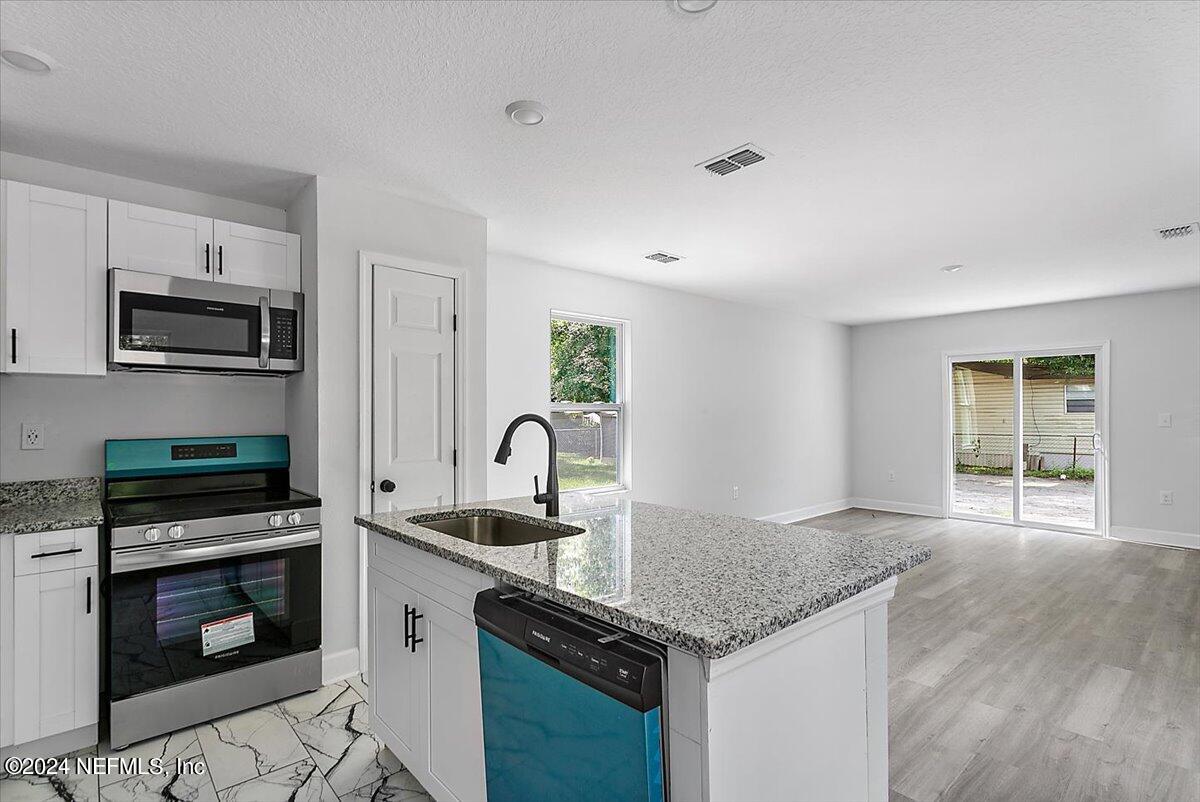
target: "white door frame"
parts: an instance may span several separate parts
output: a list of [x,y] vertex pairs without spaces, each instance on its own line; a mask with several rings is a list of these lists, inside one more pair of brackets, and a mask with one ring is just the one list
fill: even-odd
[[[1061,344],[963,351],[943,351],[942,356],[942,472],[943,502],[942,517],[971,520],[1105,537],[1109,538],[1109,436],[1110,340],[1068,345]],[[1021,494],[1016,491],[1023,480],[1024,464],[1015,458],[1017,445],[1023,438],[1023,415],[1022,358],[1029,356],[1067,355],[1077,353],[1095,353],[1097,358],[1096,427],[1101,440],[1095,466],[1096,531],[1049,523],[1022,520],[1020,506]],[[1014,488],[1013,520],[965,513],[955,514],[953,510],[954,479],[953,464],[953,362],[1012,358],[1014,362],[1014,405],[1013,426],[1014,460],[1013,476]]]
[[[466,432],[465,395],[463,391],[467,374],[466,347],[470,317],[467,307],[468,271],[464,268],[376,252],[359,250],[359,489],[358,506],[359,514],[372,513],[373,430],[373,271],[376,266],[391,268],[452,279],[454,284],[455,313],[458,317],[454,343],[455,366],[454,385],[455,446],[463,456],[470,453]],[[368,670],[367,567],[367,531],[359,526],[359,631],[358,636],[359,672],[365,676]],[[464,459],[458,459],[454,467],[455,504],[463,497]]]

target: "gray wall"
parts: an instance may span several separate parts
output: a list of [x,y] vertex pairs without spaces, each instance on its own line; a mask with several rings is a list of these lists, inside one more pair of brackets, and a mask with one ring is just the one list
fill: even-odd
[[319,373],[318,342],[318,288],[316,278],[318,243],[316,179],[312,179],[298,194],[286,211],[288,231],[300,235],[302,239],[301,260],[301,287],[305,295],[305,331],[304,338],[305,370],[287,377],[284,394],[285,400],[286,432],[289,436],[292,460],[291,481],[296,488],[319,495],[318,466],[319,451],[318,428],[318,377]]
[[[0,481],[103,475],[103,443],[104,439],[167,436],[202,436],[218,434],[275,434],[284,431],[283,380],[278,378],[126,373],[111,373],[105,377],[0,375]],[[45,449],[38,451],[19,450],[21,421],[45,424]]]
[[[988,352],[1110,342],[1110,461],[1111,522],[1115,535],[1132,538],[1149,531],[1195,536],[1200,530],[1200,289],[1191,289],[1045,305],[854,327],[852,331],[853,400],[853,485],[855,497],[937,514],[942,508],[943,426],[942,369],[944,352]],[[1158,490],[1174,491],[1174,505],[1159,505]],[[1158,413],[1172,414],[1173,427],[1159,428]]]
[[[284,431],[284,380],[276,378],[110,373],[103,377],[74,377],[19,375],[0,375],[0,482],[102,474],[102,443],[107,438],[151,436],[278,433]],[[0,177],[39,185],[161,207],[265,227],[284,228],[285,214],[282,210],[12,154],[0,152]],[[19,449],[21,421],[43,423],[46,427],[44,451],[23,451]]]
[[[466,442],[462,446],[467,499],[485,497],[485,433],[486,219],[436,207],[347,181],[316,177],[316,211],[319,267],[316,292],[319,325],[317,370],[319,407],[317,431],[320,440],[318,484],[322,500],[324,593],[323,635],[327,678],[356,670],[358,635],[359,559],[357,530],[352,519],[359,510],[359,261],[360,249],[465,268],[467,272],[467,313],[460,313],[460,335],[466,337],[466,377],[463,389],[466,409]],[[302,421],[288,422],[292,429],[310,425],[307,410]]]

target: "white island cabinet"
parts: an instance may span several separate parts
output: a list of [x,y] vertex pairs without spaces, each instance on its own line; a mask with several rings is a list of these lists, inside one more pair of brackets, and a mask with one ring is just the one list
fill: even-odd
[[374,533],[368,538],[369,698],[372,728],[434,798],[442,802],[481,802],[486,798],[483,767],[483,742],[476,634],[472,611],[475,593],[493,586],[489,578]]
[[[931,558],[923,546],[675,509],[621,499],[571,502],[564,496],[562,514],[551,526],[573,525],[583,532],[535,543],[494,547],[461,540],[408,521],[417,513],[453,514],[451,507],[360,515],[355,521],[367,529],[370,708],[374,729],[438,802],[485,799],[486,787],[477,639],[473,619],[474,595],[488,587],[518,588],[660,643],[667,649],[664,746],[671,802],[884,802],[888,799],[887,606],[897,587],[897,575]],[[489,514],[551,525],[527,498],[470,504],[470,514]]]
[[95,743],[99,711],[99,586],[97,570],[98,531],[94,527],[0,536],[0,594],[4,602],[0,612],[0,737],[4,755],[16,753],[48,757]]

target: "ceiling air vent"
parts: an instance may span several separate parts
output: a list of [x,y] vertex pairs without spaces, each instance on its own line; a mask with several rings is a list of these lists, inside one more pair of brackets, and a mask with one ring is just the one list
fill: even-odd
[[1158,229],[1157,231],[1161,239],[1166,240],[1170,240],[1185,237],[1193,236],[1200,232],[1200,223],[1192,223],[1186,225],[1174,227]]
[[740,147],[712,159],[706,160],[697,165],[712,175],[724,176],[749,166],[765,160],[769,154],[764,150],[752,144],[748,143]]
[[647,254],[646,254],[644,258],[665,264],[679,261],[682,257],[665,252],[659,251]]

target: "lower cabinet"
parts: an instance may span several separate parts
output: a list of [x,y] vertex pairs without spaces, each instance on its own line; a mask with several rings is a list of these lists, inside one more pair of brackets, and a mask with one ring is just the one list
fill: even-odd
[[[369,690],[372,728],[438,802],[482,802],[486,797],[476,628],[470,612],[474,592],[484,586],[482,576],[478,583],[467,575],[465,584],[437,573],[423,571],[420,563],[383,561],[371,559],[368,573],[369,641]],[[393,541],[385,547],[399,560],[404,551],[416,551]],[[451,589],[436,583],[448,578]]]
[[4,692],[5,740],[17,745],[97,724],[99,716],[99,588],[96,560],[97,530],[91,528],[4,536],[13,539],[11,558],[7,552],[5,592],[12,592],[12,601],[4,613],[13,617],[0,626],[3,651],[12,661],[4,664]]

